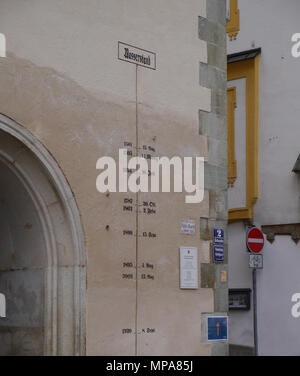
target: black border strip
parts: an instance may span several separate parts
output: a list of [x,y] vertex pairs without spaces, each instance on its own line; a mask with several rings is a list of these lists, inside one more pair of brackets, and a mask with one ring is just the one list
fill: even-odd
[[252,59],[261,54],[261,48],[257,48],[255,49],[249,50],[227,55],[227,63],[231,63],[240,61],[245,60]]

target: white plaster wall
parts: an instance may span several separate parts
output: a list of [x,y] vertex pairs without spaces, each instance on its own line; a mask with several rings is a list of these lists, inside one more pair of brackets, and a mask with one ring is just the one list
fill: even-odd
[[290,0],[283,2],[279,0],[254,0],[250,2],[246,0],[239,0],[241,30],[236,41],[228,42],[228,54],[258,47],[262,47],[262,53],[260,65],[259,114],[259,198],[255,206],[255,217],[260,219],[261,223],[291,223],[299,221],[299,214],[300,204],[299,197],[300,181],[291,171],[299,153],[299,138],[300,132],[299,128],[300,108],[299,104],[300,82],[300,59],[293,58],[291,54],[292,43],[291,36],[299,30],[300,1]]
[[292,295],[300,292],[300,279],[299,270],[300,260],[299,243],[297,246],[289,236],[279,236],[272,245],[267,242],[264,251],[264,270],[259,272],[257,281],[258,285],[258,320],[259,342],[259,354],[265,356],[269,355],[276,356],[300,356],[300,341],[299,336],[300,320],[293,317],[291,313],[292,306],[296,303],[291,302]]
[[[0,31],[7,35],[7,58],[0,61],[0,112],[15,120],[32,133],[51,153],[68,180],[80,212],[87,253],[87,355],[171,354],[208,355],[211,351],[211,345],[201,344],[200,312],[213,312],[213,289],[203,289],[186,293],[179,290],[178,250],[180,245],[203,247],[199,233],[192,238],[181,235],[178,228],[181,218],[209,217],[208,194],[202,205],[186,206],[179,196],[139,196],[139,200],[156,200],[157,215],[150,217],[140,215],[136,222],[136,212],[126,213],[123,209],[125,194],[104,195],[97,192],[95,184],[97,175],[96,162],[100,156],[117,156],[119,147],[130,141],[133,146],[153,146],[159,156],[207,156],[207,141],[205,136],[199,135],[199,109],[210,110],[210,90],[199,85],[199,63],[207,61],[206,43],[198,39],[198,16],[205,16],[205,0],[172,1],[120,0],[27,0],[2,0],[0,4]],[[123,262],[137,263],[135,237],[124,238],[123,230],[135,230],[138,221],[139,228],[154,231],[159,235],[154,242],[139,239],[139,263],[155,262],[155,281],[142,281],[139,268],[131,269],[132,279],[123,278]],[[157,71],[138,68],[137,81],[135,65],[118,60],[118,40],[157,53]],[[143,335],[143,328],[155,328],[155,335]],[[71,298],[64,285],[60,291]],[[122,331],[127,328],[133,329],[130,335]],[[136,288],[135,274],[139,282],[139,289]],[[136,135],[136,123],[139,131],[138,141]],[[68,276],[68,272],[61,272],[62,277]],[[172,209],[172,223],[168,220]],[[201,251],[200,258],[207,257]]]
[[[239,0],[240,18],[240,30],[236,41],[228,42],[228,54],[261,47],[259,103],[259,197],[254,208],[254,223],[258,226],[266,224],[276,224],[299,223],[300,217],[300,178],[291,171],[300,151],[300,130],[299,126],[300,108],[300,59],[293,58],[291,54],[291,36],[299,30],[300,1],[294,0],[282,1],[278,0]],[[291,294],[300,291],[299,263],[300,259],[300,245],[295,245],[289,237],[277,237],[273,245],[267,242],[264,251],[264,270],[258,273],[259,341],[259,354],[264,355],[299,355],[300,342],[299,331],[300,320],[292,319],[290,313],[291,305],[290,300]],[[245,268],[246,260],[240,259],[238,244],[244,236],[243,225],[229,225],[230,287],[251,287],[251,279],[248,272],[242,280],[240,270]],[[247,314],[231,315],[231,343],[248,345],[252,339],[249,330],[251,317]]]
[[155,75],[150,71],[144,70],[139,100],[150,106],[174,111],[189,119],[194,125],[198,118],[198,109],[210,110],[210,102],[209,89],[199,87],[199,61],[207,62],[206,43],[198,39],[198,16],[206,16],[206,0],[189,0],[188,4],[179,0],[164,1],[158,0],[147,1],[133,0],[50,0],[45,0],[1,0],[0,31],[5,34],[7,42],[7,52],[29,60],[40,66],[51,67],[75,80],[78,84],[99,95],[104,93],[110,99],[131,102],[135,100],[135,66],[117,60],[117,42],[121,41],[157,53],[157,71]]

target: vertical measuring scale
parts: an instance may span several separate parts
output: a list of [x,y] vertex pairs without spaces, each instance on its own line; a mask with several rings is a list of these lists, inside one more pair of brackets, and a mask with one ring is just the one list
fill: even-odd
[[[138,256],[139,246],[139,192],[137,192],[136,195],[136,262],[135,260],[136,266],[136,306],[135,329],[135,354],[137,357],[138,353],[138,287],[139,271],[138,273],[139,265],[139,260]],[[138,113],[138,65],[136,65],[136,156],[139,156],[139,144]]]
[[[122,337],[121,344],[126,352],[134,346],[134,354],[142,356],[168,354],[182,354],[192,347],[195,354],[205,351],[200,343],[201,331],[199,323],[199,313],[211,310],[207,289],[198,289],[198,284],[191,289],[181,289],[180,284],[179,255],[181,246],[190,247],[198,253],[200,240],[199,217],[209,218],[209,208],[205,202],[186,204],[186,196],[191,194],[186,192],[182,181],[182,192],[174,192],[174,167],[170,167],[170,192],[162,192],[161,178],[169,178],[159,173],[160,186],[157,192],[151,191],[151,178],[155,172],[151,170],[151,159],[165,157],[170,160],[178,156],[182,163],[182,176],[184,177],[183,165],[184,157],[204,157],[203,153],[206,149],[206,139],[199,135],[197,120],[192,120],[180,117],[172,111],[159,112],[158,108],[153,107],[148,95],[147,84],[160,79],[146,67],[155,70],[155,54],[126,45],[124,54],[123,44],[119,48],[120,60],[128,60],[131,55],[146,64],[135,64],[135,124],[128,130],[133,140],[124,140],[128,146],[128,155],[144,158],[148,163],[148,192],[126,193],[124,197],[127,201],[124,223],[132,228],[124,238],[123,247],[127,249],[128,265],[129,280],[123,281],[127,307],[123,320],[125,337]],[[190,231],[182,231],[182,223],[194,225]],[[128,170],[128,178],[132,171]]]
[[[153,260],[148,260],[147,250],[145,250],[145,244],[149,242],[151,243],[151,248],[155,246],[154,242],[158,235],[157,233],[150,230],[147,218],[156,215],[156,204],[154,199],[155,194],[137,192],[136,195],[136,275],[136,307],[135,330],[135,355],[139,355],[140,342],[139,341],[143,336],[155,333],[155,328],[148,328],[149,325],[145,325],[142,319],[144,315],[140,308],[141,304],[139,295],[140,289],[140,284],[143,284],[147,289],[149,285],[155,278],[154,273],[156,266]],[[148,164],[148,171],[151,175],[151,159],[154,155],[156,149],[144,139],[144,135],[140,128],[141,126],[139,119],[139,100],[138,91],[139,75],[141,72],[140,66],[136,65],[136,155],[147,160]],[[142,141],[141,138],[141,132],[142,134]]]
[[[150,265],[148,262],[140,262],[140,239],[143,237],[149,236],[150,232],[146,231],[141,232],[139,223],[140,221],[140,215],[144,215],[144,203],[146,206],[146,203],[141,201],[141,195],[138,191],[135,195],[135,200],[134,204],[129,196],[133,196],[128,194],[125,200],[127,200],[126,204],[130,204],[127,208],[129,212],[134,208],[135,218],[135,228],[134,232],[135,240],[135,260],[124,264],[130,267],[135,267],[135,311],[134,328],[122,329],[122,332],[128,334],[134,334],[135,338],[134,344],[135,350],[134,348],[135,355],[138,355],[139,339],[139,335],[144,332],[144,329],[139,327],[139,285],[140,279],[147,279],[150,275],[144,272],[144,268]],[[128,155],[132,154],[132,156],[139,157],[143,156],[143,149],[140,145],[139,122],[139,106],[138,89],[139,69],[148,68],[154,70],[156,69],[156,55],[152,52],[126,44],[127,43],[118,42],[118,59],[135,64],[135,140],[134,145],[130,142],[123,142],[130,147],[129,148]],[[132,235],[132,230],[125,231],[125,235]],[[128,273],[129,278],[131,278],[132,273]]]

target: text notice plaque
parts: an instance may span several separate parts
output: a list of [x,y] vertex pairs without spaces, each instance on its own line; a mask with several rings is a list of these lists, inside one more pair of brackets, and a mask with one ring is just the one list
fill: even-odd
[[181,233],[183,234],[194,235],[196,232],[196,222],[193,220],[181,220]]
[[198,289],[198,249],[195,247],[180,247],[180,289]]

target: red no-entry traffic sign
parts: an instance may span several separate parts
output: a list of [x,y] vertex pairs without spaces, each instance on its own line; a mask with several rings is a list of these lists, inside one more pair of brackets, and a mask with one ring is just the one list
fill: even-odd
[[264,246],[264,238],[263,234],[261,230],[255,227],[254,227],[250,229],[247,234],[247,246],[250,251],[254,253],[260,253],[262,250]]

